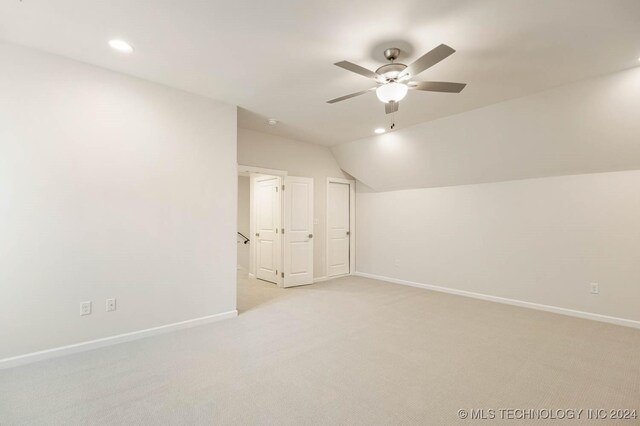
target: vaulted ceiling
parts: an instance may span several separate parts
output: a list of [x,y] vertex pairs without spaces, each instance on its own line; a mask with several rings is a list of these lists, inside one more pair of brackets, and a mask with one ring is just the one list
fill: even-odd
[[381,135],[348,142],[331,148],[341,168],[375,191],[385,191],[411,188],[462,185],[554,176],[640,169],[640,121],[637,116],[640,109],[640,66],[631,69],[596,77],[531,95],[507,101]]
[[[390,124],[382,106],[373,93],[330,106],[325,100],[370,87],[369,80],[331,65],[345,59],[373,69],[382,64],[382,50],[393,45],[406,50],[401,59],[405,64],[443,42],[455,48],[457,53],[420,75],[421,79],[467,82],[467,88],[459,95],[410,92],[395,118],[399,129],[593,76],[635,66],[640,56],[640,0],[400,0],[393,2],[377,0],[270,1],[136,0],[89,1],[85,0],[7,0],[0,3],[0,38],[240,105],[239,125],[305,141],[331,145],[370,136],[374,128]],[[110,50],[106,42],[113,38],[124,38],[136,48],[133,54],[126,56]],[[266,125],[267,117],[279,119],[279,125]]]

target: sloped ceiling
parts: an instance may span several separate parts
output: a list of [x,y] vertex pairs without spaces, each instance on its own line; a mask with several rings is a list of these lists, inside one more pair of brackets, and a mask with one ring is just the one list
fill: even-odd
[[628,70],[591,79],[536,94],[425,123],[378,136],[359,140],[333,147],[332,151],[342,168],[375,191],[386,191],[408,188],[458,185],[560,175],[640,169],[640,66]]

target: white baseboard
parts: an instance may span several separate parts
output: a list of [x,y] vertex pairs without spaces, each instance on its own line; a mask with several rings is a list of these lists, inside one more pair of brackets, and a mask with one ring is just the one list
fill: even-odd
[[207,324],[238,316],[238,310],[232,310],[227,312],[160,326],[98,339],[50,349],[26,354],[18,356],[0,359],[0,370],[43,360],[53,358],[108,346],[144,338],[160,334]]
[[320,277],[316,277],[313,279],[313,283],[321,282],[325,281],[329,279],[327,276],[324,276]]
[[345,277],[354,275],[358,274],[355,272],[353,273],[340,274],[338,275],[328,276],[322,277],[324,281],[325,280],[330,280]]
[[489,295],[450,288],[419,283],[405,280],[356,271],[353,275],[409,286],[456,295],[511,305],[575,317],[614,324],[624,326],[640,329],[640,321],[632,320],[593,313],[552,306]]

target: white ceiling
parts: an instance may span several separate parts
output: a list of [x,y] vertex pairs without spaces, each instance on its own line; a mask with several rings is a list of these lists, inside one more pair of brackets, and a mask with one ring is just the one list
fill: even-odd
[[[373,69],[382,64],[382,49],[396,45],[411,51],[402,59],[406,64],[443,42],[457,49],[457,53],[420,75],[420,79],[466,82],[468,86],[460,95],[410,92],[395,119],[399,129],[600,74],[637,66],[640,55],[640,0],[398,0],[394,2],[375,0],[279,0],[271,1],[247,0],[122,0],[100,1],[74,0],[6,0],[0,3],[0,38],[240,105],[239,126],[328,145],[370,136],[374,128],[389,124],[382,105],[372,93],[330,106],[325,100],[371,87],[369,80],[331,65],[339,60],[348,60]],[[136,50],[130,57],[111,50],[106,43],[110,38],[125,38]],[[279,119],[279,125],[267,126],[266,117]]]

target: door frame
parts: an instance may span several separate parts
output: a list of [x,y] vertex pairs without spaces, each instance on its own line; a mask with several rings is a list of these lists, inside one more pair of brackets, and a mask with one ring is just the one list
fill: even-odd
[[[238,174],[249,174],[250,180],[250,239],[255,238],[255,228],[254,181],[251,177],[258,175],[268,175],[280,177],[280,188],[284,182],[284,177],[288,175],[287,171],[238,164]],[[257,245],[251,243],[250,254],[249,271],[248,276],[252,279],[256,279],[256,267]],[[279,264],[278,271],[284,271],[284,241],[281,232],[278,237],[280,242]],[[280,196],[280,220],[278,226],[282,230],[284,207],[284,197]],[[283,287],[284,283],[280,272],[276,278],[276,283],[279,287]]]
[[[325,246],[326,250],[325,265],[325,275],[328,280],[342,276],[353,275],[355,272],[355,241],[356,233],[355,210],[355,180],[332,177],[327,177],[326,184],[326,191],[325,234]],[[349,274],[329,276],[329,253],[330,249],[329,240],[329,189],[331,183],[349,184],[349,240]]]

